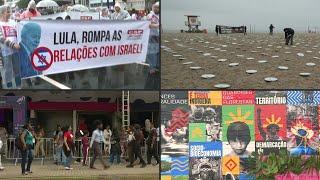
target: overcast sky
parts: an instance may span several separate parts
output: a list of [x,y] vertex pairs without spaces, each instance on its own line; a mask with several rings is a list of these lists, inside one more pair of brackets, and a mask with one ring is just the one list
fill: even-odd
[[261,31],[264,32],[268,30],[268,26],[272,23],[276,27],[275,31],[282,31],[283,27],[292,27],[297,31],[306,31],[308,26],[313,27],[318,27],[318,32],[320,29],[320,0],[161,0],[161,19],[164,30],[173,30],[188,29],[184,24],[187,18],[183,15],[199,15],[202,26],[199,28],[203,29],[205,28],[213,31],[215,25],[219,24],[237,26],[244,24],[249,28],[250,24],[255,26],[255,32]]

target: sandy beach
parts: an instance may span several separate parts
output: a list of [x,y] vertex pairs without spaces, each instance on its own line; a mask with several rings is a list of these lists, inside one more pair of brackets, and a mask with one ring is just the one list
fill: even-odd
[[[245,35],[237,34],[217,35],[213,33],[205,34],[173,33],[162,33],[161,60],[161,68],[162,74],[161,81],[163,89],[169,89],[173,88],[182,89],[200,89],[205,88],[216,89],[214,85],[222,83],[230,85],[229,89],[311,89],[320,88],[320,37],[318,34],[296,33],[294,37],[293,46],[285,46],[284,33],[278,33],[271,36],[266,33],[258,33]],[[278,81],[270,82],[264,81],[266,77],[275,77]],[[203,74],[210,74],[215,76],[208,79],[202,77]],[[253,74],[248,74],[246,70],[256,70],[257,72]],[[299,73],[311,73],[301,75]]]

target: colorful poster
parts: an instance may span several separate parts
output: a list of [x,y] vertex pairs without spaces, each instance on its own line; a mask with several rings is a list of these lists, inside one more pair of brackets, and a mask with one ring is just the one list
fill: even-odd
[[161,148],[162,154],[167,155],[178,155],[176,156],[184,155],[188,155],[188,137],[189,113],[189,109],[187,97],[187,91],[163,91],[161,94]]
[[193,157],[197,158],[204,157],[221,157],[222,155],[222,142],[216,141],[218,142],[190,142],[189,145],[189,157]]
[[222,104],[225,105],[236,105],[255,104],[255,92],[253,91],[222,91]]
[[221,159],[220,157],[214,158],[215,157],[210,157],[208,158],[190,158],[190,172],[189,179],[192,180],[210,180],[221,179]]
[[320,91],[288,91],[287,94],[287,104],[290,105],[302,105],[300,104],[309,105],[319,105],[320,103]]
[[190,122],[195,123],[205,123],[206,125],[206,131],[207,141],[214,141],[221,140],[222,134],[222,125],[221,120],[222,122],[222,118],[221,106],[201,106],[191,105],[190,108],[191,106]]
[[318,133],[319,135],[318,107],[304,104],[304,105],[295,106],[293,105],[288,105],[287,108],[288,115],[287,116],[287,133],[288,143],[287,147],[291,155],[313,155],[317,154],[318,149],[319,145],[319,140]]
[[162,155],[161,158],[161,173],[159,173],[163,176],[166,176],[172,178],[171,176],[185,176],[189,175],[189,157],[185,156],[176,156]]
[[221,105],[222,103],[222,98],[221,91],[189,91],[188,93],[188,97],[189,105]]
[[287,110],[285,105],[256,105],[255,108],[255,140],[262,141],[277,141],[286,140],[286,110]]
[[240,171],[240,160],[239,156],[224,156],[222,159],[222,171],[223,175],[229,175],[227,174],[234,175],[239,175]]
[[189,123],[189,142],[206,142],[207,138],[206,133],[206,124],[204,123]]
[[254,106],[248,105],[237,105],[235,106],[227,105],[222,107],[223,133],[223,140],[224,144],[223,149],[223,154],[229,156],[236,156],[245,157],[249,156],[254,149],[254,136],[255,138],[254,131]]

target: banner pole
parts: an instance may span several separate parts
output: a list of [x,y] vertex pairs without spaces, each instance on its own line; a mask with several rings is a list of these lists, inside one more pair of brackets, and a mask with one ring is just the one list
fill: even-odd
[[53,85],[61,89],[68,90],[72,89],[64,85],[63,84],[56,81],[48,77],[43,75],[41,75],[37,76],[44,80]]

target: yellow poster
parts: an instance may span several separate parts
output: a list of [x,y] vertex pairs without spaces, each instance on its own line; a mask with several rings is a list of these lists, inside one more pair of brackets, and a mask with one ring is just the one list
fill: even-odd
[[238,175],[239,175],[240,171],[240,161],[239,156],[224,156],[222,159],[222,167],[223,175],[229,174]]
[[191,105],[222,105],[222,92],[220,91],[189,91],[188,94],[188,104]]
[[172,179],[171,176],[161,176],[161,180],[171,180]]

